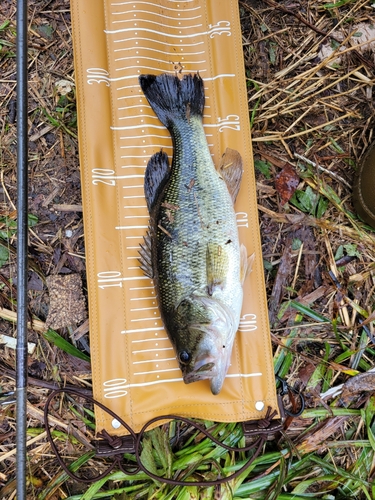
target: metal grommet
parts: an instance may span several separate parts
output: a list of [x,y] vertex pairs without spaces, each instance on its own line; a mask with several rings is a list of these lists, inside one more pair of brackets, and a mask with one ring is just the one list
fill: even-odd
[[121,427],[121,423],[116,419],[113,419],[111,423],[112,427],[115,429],[117,429]]
[[257,401],[255,404],[255,406],[256,410],[261,411],[263,410],[265,405],[263,401]]

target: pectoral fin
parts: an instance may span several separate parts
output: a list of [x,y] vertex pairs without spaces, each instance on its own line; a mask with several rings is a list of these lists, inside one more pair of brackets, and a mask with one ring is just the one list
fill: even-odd
[[255,254],[254,253],[248,257],[247,255],[247,251],[246,247],[242,244],[241,243],[240,252],[240,278],[242,285],[250,273],[251,272],[253,263],[255,258]]
[[243,172],[242,159],[240,154],[238,151],[228,148],[227,148],[221,159],[218,169],[217,169],[220,174],[226,183],[227,187],[232,199],[233,203],[234,204],[238,194],[240,187]]
[[221,288],[224,286],[228,270],[228,257],[221,246],[213,242],[209,242],[207,246],[206,261],[207,278],[208,292],[211,296],[216,288]]
[[149,161],[146,168],[144,183],[144,188],[145,196],[149,212],[151,212],[165,185],[169,178],[170,168],[167,154],[161,151],[152,156]]

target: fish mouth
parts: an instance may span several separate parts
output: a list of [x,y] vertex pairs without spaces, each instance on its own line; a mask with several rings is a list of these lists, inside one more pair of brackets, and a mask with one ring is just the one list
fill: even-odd
[[192,369],[184,373],[183,377],[185,384],[189,384],[201,380],[211,379],[217,375],[217,368],[214,357],[205,355],[199,359],[197,359]]

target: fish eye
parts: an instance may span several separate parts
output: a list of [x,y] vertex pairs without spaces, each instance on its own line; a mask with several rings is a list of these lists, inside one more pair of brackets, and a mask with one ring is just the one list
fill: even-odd
[[191,356],[188,352],[184,351],[180,351],[178,356],[179,360],[182,364],[186,364],[190,361],[191,357]]

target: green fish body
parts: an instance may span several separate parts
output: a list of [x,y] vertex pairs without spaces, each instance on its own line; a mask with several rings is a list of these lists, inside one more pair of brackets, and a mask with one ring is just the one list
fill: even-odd
[[140,84],[147,99],[160,120],[169,129],[173,142],[173,161],[170,169],[167,155],[161,151],[153,156],[148,163],[145,176],[145,194],[150,214],[150,230],[141,249],[141,266],[147,275],[154,279],[162,319],[169,337],[175,349],[185,383],[206,379],[211,380],[211,390],[215,395],[220,392],[229,366],[234,339],[239,324],[243,297],[242,284],[246,271],[246,252],[241,251],[233,203],[238,191],[242,172],[242,164],[237,153],[230,150],[220,169],[215,169],[207,143],[202,122],[204,102],[204,91],[203,82],[199,75],[187,75],[182,79],[172,75],[164,74],[158,76],[146,75],[140,76]]

